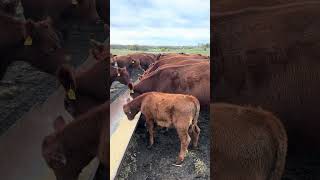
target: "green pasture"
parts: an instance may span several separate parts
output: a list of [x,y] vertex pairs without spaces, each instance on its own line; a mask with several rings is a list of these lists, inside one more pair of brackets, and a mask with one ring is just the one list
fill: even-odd
[[134,50],[126,49],[120,48],[122,49],[111,48],[111,52],[112,54],[121,55],[125,55],[133,53],[141,52],[150,53],[179,53],[184,52],[182,53],[197,54],[201,54],[207,56],[211,55],[210,54],[210,49],[208,48],[183,48],[179,49],[161,48],[153,48],[142,50]]

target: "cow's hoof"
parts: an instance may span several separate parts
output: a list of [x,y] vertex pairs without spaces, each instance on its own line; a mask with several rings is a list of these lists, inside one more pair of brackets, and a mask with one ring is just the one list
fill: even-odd
[[151,145],[147,145],[147,149],[152,149],[153,146]]
[[182,162],[184,162],[179,160],[174,164],[171,165],[178,167],[182,167]]

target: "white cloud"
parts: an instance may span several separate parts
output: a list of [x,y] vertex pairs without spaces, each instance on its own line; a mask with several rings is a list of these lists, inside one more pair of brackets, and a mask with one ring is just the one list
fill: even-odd
[[110,31],[111,35],[111,44],[128,44],[161,45],[195,45],[201,42],[210,42],[210,0],[154,0],[146,1],[149,3],[141,3],[144,1],[120,0],[115,1],[111,1],[111,27]]

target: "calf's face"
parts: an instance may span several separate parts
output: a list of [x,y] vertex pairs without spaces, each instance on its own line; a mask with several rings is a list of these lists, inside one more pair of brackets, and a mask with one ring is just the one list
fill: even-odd
[[132,108],[127,104],[123,106],[123,110],[129,120],[133,120],[135,116],[139,111],[138,109]]

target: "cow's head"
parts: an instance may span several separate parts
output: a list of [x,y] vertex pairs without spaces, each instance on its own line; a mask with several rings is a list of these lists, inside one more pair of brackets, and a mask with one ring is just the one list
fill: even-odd
[[107,60],[105,59],[109,58],[108,51],[109,53],[107,46],[102,43],[99,42],[92,39],[90,41],[92,48],[90,49],[90,53],[93,55],[96,60]]
[[53,170],[57,180],[77,180],[80,173],[83,168],[87,162],[86,157],[81,157],[84,159],[81,159],[80,155],[75,152],[69,152],[66,144],[64,143],[62,133],[66,127],[66,123],[62,116],[58,116],[55,120],[53,124],[54,128],[54,132],[51,134],[45,137],[42,143],[42,155],[46,162],[49,167]]
[[[100,20],[100,18],[97,12],[96,5],[96,0],[69,0],[69,2],[71,3],[71,13],[73,18],[74,16],[78,20],[82,22],[90,23],[98,23]],[[70,13],[70,12],[68,13],[69,15]],[[70,10],[69,8],[68,10]]]
[[135,98],[140,95],[140,93],[136,91],[133,84],[131,82],[130,84],[129,82],[128,87],[130,91],[130,96],[133,98]]
[[48,17],[46,20],[35,22],[31,20],[27,20],[25,24],[24,42],[23,47],[23,54],[32,65],[43,71],[51,74],[55,74],[57,69],[62,64],[70,62],[71,57],[65,50],[62,46],[59,37],[53,28],[51,18]]
[[123,106],[123,110],[129,120],[133,120],[136,115],[140,110],[139,108],[134,105],[134,103],[132,103],[131,104],[130,99],[128,99],[128,103]]
[[65,92],[64,102],[64,106],[67,112],[71,114],[74,118],[86,112],[91,108],[101,103],[98,99],[97,99],[88,95],[80,93],[77,87],[77,84],[75,78],[75,74],[74,70],[71,66],[67,65],[63,65],[58,71],[57,75],[58,79],[64,88]]
[[128,56],[128,59],[129,67],[136,68],[140,68],[140,61],[139,60],[134,58],[130,56]]
[[27,20],[25,24],[25,41],[24,43],[25,47],[36,48],[38,49],[39,53],[43,53],[47,55],[49,55],[56,52],[56,51],[62,47],[61,42],[58,35],[54,29],[53,26],[52,20],[50,17],[46,17],[48,18],[42,21],[35,22],[32,20]]
[[127,67],[121,68],[117,67],[113,67],[111,68],[115,68],[116,72],[116,76],[115,80],[118,81],[123,84],[126,85],[130,84],[131,82],[129,74],[126,68]]

